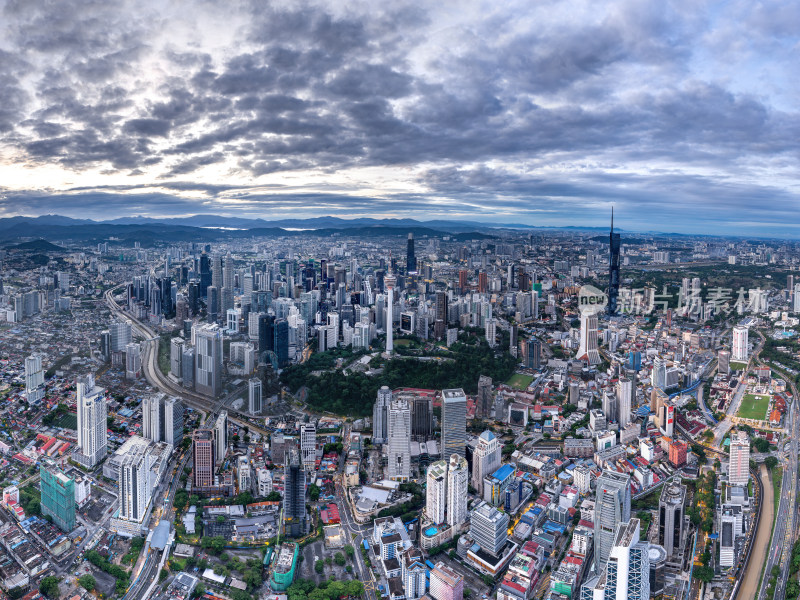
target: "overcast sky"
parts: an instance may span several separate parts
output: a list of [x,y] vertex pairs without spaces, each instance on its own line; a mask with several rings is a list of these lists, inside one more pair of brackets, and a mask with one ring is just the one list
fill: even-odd
[[538,225],[606,225],[612,202],[620,225],[627,229],[796,236],[800,228],[800,114],[800,3],[786,0],[566,2],[534,1],[328,2],[78,1],[0,0],[0,216],[54,214],[78,217],[173,216],[206,213],[272,218],[311,216],[449,218]]

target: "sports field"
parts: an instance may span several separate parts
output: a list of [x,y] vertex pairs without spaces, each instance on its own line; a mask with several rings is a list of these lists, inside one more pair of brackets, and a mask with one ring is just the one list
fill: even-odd
[[55,426],[69,429],[73,429],[77,430],[77,414],[68,412],[64,414],[61,418],[55,425]]
[[766,418],[770,400],[769,395],[761,394],[757,395],[753,394],[745,394],[741,402],[737,415],[742,418],[750,419],[763,420]]
[[530,384],[533,381],[534,377],[532,376],[520,373],[516,373],[512,375],[506,383],[509,386],[519,390],[525,390]]

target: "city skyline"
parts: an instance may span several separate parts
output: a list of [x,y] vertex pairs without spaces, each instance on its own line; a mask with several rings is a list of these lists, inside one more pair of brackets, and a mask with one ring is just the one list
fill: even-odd
[[619,230],[793,237],[796,232],[798,107],[793,57],[800,15],[798,6],[781,2],[638,6],[627,3],[466,4],[455,11],[445,5],[411,3],[380,6],[303,3],[182,6],[117,2],[82,7],[79,2],[47,6],[8,2],[2,9],[0,145],[0,216],[58,214],[78,218],[103,219],[138,215],[163,218],[205,213],[271,219],[325,216],[462,220],[540,226],[605,226],[613,203]]

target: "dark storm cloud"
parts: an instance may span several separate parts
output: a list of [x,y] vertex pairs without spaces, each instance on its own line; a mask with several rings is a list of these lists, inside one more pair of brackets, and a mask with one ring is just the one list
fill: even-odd
[[[706,219],[727,202],[747,213],[746,202],[775,198],[766,214],[785,219],[787,206],[797,199],[786,180],[786,167],[800,155],[800,123],[791,81],[772,78],[765,89],[746,73],[771,72],[770,58],[795,45],[800,12],[792,3],[739,1],[699,10],[687,2],[645,3],[621,1],[601,5],[551,2],[519,7],[467,3],[449,14],[439,6],[397,3],[341,8],[334,4],[202,3],[169,8],[157,4],[81,0],[65,3],[12,0],[2,6],[4,45],[0,51],[0,133],[23,162],[81,171],[95,168],[146,176],[157,186],[210,199],[238,188],[172,181],[224,162],[233,177],[257,177],[288,171],[335,173],[359,166],[416,169],[416,181],[444,200],[428,207],[435,215],[449,212],[463,199],[475,214],[549,211],[568,219],[572,207],[593,207],[613,201],[651,207],[666,217],[701,201]],[[222,50],[207,45],[202,15],[232,38]],[[424,210],[422,197],[384,193],[384,208],[403,204]],[[355,193],[325,199],[329,211],[359,209]],[[782,177],[755,185],[751,181],[775,164]],[[172,35],[183,21],[184,10],[196,32]],[[743,68],[715,76],[728,57]],[[162,210],[157,196],[151,209]],[[140,197],[144,211],[150,196]],[[566,204],[554,208],[553,197]]]

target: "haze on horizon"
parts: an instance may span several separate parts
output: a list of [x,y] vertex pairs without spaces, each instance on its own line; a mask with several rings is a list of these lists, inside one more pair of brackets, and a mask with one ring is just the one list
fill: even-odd
[[97,219],[131,216],[171,217],[202,213],[270,219],[320,216],[467,220],[538,225],[606,225],[613,202],[618,226],[624,229],[795,237],[798,230],[800,122],[797,64],[800,41],[800,4],[776,0],[717,2],[467,2],[170,2],[0,0],[0,216],[52,214]]

